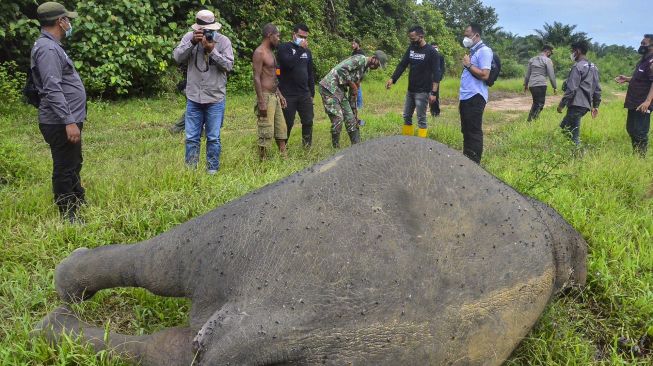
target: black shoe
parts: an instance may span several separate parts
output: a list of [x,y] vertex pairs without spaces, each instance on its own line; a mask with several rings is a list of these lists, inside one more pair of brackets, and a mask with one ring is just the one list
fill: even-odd
[[335,148],[340,148],[339,142],[340,138],[340,134],[332,134],[332,147]]
[[312,145],[312,125],[302,125],[302,146],[305,148],[310,148]]
[[353,131],[348,131],[348,132],[352,146],[354,144],[360,143],[360,131],[361,130],[357,129]]

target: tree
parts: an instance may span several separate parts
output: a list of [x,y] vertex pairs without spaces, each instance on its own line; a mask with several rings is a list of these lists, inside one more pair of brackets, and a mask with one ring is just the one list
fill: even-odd
[[434,4],[444,16],[447,26],[458,34],[462,33],[465,27],[471,23],[478,23],[482,28],[484,34],[492,34],[501,28],[496,27],[498,20],[498,16],[494,8],[489,6],[484,6],[480,0],[426,0],[425,2]]
[[542,30],[536,29],[535,31],[542,45],[545,44],[550,44],[558,46],[567,46],[574,42],[584,40],[589,43],[591,40],[585,32],[575,32],[577,25],[565,25],[560,22],[554,22],[553,25],[545,23]]

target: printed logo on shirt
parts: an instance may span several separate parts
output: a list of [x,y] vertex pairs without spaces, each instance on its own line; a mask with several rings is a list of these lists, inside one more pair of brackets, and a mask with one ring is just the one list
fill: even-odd
[[426,55],[427,54],[419,53],[415,52],[414,50],[410,50],[409,57],[410,59],[415,60],[424,60]]
[[292,50],[292,54],[295,55],[296,54],[296,50],[293,48],[294,49],[290,49]]
[[308,59],[308,55],[306,52],[304,53],[299,57],[302,59]]

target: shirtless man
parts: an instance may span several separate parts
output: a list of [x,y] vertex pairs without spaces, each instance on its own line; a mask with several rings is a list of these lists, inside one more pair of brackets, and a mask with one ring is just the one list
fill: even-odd
[[273,136],[283,158],[287,156],[286,148],[287,128],[282,111],[286,106],[286,101],[279,91],[276,73],[276,59],[273,51],[278,45],[280,41],[279,29],[274,25],[269,23],[262,28],[262,42],[253,55],[253,77],[255,89],[257,96],[256,112],[258,116],[258,146],[259,156],[261,160],[267,159],[270,145]]

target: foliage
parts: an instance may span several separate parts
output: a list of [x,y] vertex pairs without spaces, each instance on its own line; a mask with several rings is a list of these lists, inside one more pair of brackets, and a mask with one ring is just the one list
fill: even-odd
[[549,44],[557,46],[567,46],[574,42],[581,41],[585,41],[590,42],[591,40],[585,32],[575,32],[577,25],[565,25],[560,22],[554,21],[553,25],[546,23],[544,24],[543,29],[536,29],[535,31],[537,34],[540,41],[540,45]]
[[26,74],[20,71],[17,64],[13,61],[7,61],[9,62],[0,63],[0,94],[5,102],[4,105],[15,103],[22,98],[21,90],[25,83],[26,78]]
[[425,2],[433,4],[441,11],[445,18],[447,26],[454,31],[457,35],[461,35],[465,27],[472,23],[476,23],[481,26],[484,36],[491,34],[499,30],[496,26],[498,21],[498,15],[493,7],[483,5],[482,0],[426,0]]

